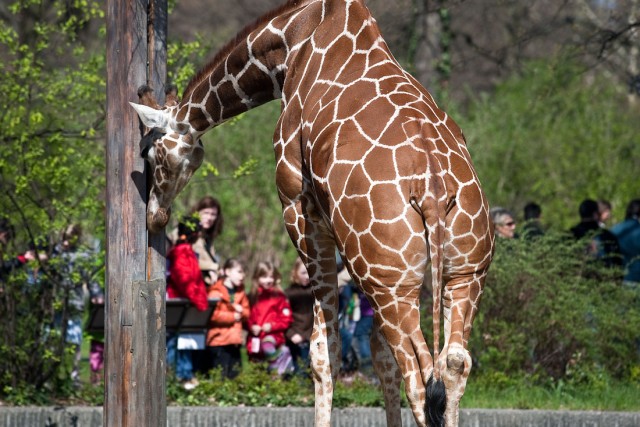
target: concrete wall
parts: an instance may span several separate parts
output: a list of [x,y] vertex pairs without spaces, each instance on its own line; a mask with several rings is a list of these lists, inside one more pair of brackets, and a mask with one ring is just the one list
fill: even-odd
[[[640,427],[640,413],[581,411],[494,410],[482,409],[467,409],[460,412],[460,427],[605,427]],[[167,426],[173,427],[313,427],[313,408],[249,408],[237,407],[229,408],[207,407],[169,407],[167,411]],[[102,407],[79,407],[55,408],[50,407],[0,407],[0,427],[102,427]],[[386,427],[384,411],[378,408],[335,409],[333,419],[333,427],[354,427],[358,426],[377,427]],[[403,427],[415,427],[413,417],[408,409],[403,409]]]

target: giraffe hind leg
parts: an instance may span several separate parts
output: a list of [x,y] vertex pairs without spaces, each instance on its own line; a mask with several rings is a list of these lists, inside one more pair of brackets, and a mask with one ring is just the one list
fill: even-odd
[[446,427],[458,427],[459,404],[465,390],[472,363],[471,357],[467,348],[473,320],[475,316],[479,302],[484,279],[484,275],[480,274],[473,277],[459,277],[448,282],[443,295],[445,328],[445,344],[437,361],[446,389],[448,399],[445,417]]
[[[374,368],[380,380],[385,402],[385,408],[388,427],[402,427],[401,410],[401,401],[399,392],[402,376],[399,368],[387,343],[376,324],[371,337],[371,345]],[[446,406],[446,400],[445,385],[443,381],[435,381],[432,374],[429,378],[426,387],[425,413],[430,427],[439,427],[444,425],[444,414]]]
[[[404,381],[404,389],[417,425],[423,427],[427,425],[425,414],[425,408],[426,394],[425,385],[433,370],[433,360],[420,327],[420,319],[418,299],[421,283],[421,279],[418,283],[395,287],[392,292],[391,288],[377,287],[371,299],[372,304],[376,313],[375,317],[381,332],[395,360]],[[383,304],[374,304],[375,301]],[[386,397],[391,396],[387,392]]]

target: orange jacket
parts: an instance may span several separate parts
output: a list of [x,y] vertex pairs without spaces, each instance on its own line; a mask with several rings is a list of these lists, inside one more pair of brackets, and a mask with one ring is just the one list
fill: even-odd
[[[222,346],[234,344],[243,344],[243,323],[248,319],[250,311],[248,297],[243,288],[236,288],[236,292],[233,295],[233,303],[231,300],[229,292],[223,282],[224,279],[220,279],[208,290],[208,298],[219,298],[209,323],[209,328],[207,334],[207,346]],[[242,320],[236,321],[234,316],[235,310],[232,304],[240,304],[242,307]]]

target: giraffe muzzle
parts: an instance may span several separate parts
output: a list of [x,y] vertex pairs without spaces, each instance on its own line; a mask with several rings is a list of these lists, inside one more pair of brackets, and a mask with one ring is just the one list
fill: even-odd
[[167,224],[170,218],[171,213],[171,209],[158,208],[155,212],[147,211],[147,227],[149,231],[156,233],[162,231]]

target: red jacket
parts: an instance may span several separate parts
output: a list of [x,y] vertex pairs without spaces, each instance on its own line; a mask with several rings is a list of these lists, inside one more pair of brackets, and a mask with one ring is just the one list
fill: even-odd
[[[289,327],[293,320],[291,308],[287,298],[282,291],[274,289],[265,290],[259,287],[257,299],[251,309],[248,322],[249,332],[254,324],[262,327],[266,323],[271,323],[271,331],[266,333],[262,330],[258,336],[261,340],[266,336],[271,336],[275,339],[276,347],[285,343],[285,332]],[[247,350],[251,355],[251,340],[253,336],[250,331],[247,341]]]
[[[242,344],[244,340],[243,333],[243,322],[247,320],[250,311],[248,297],[243,288],[237,288],[232,302],[227,288],[223,283],[224,279],[220,279],[208,290],[208,296],[212,298],[219,298],[209,323],[209,328],[207,334],[207,346],[221,346]],[[232,304],[240,304],[243,308],[242,313],[242,317],[240,321],[235,321],[235,310]]]
[[199,266],[197,258],[190,244],[186,243],[179,243],[171,249],[167,257],[169,261],[169,270],[170,274],[167,283],[167,298],[187,298],[198,310],[203,311],[207,310],[208,304],[205,284]]

